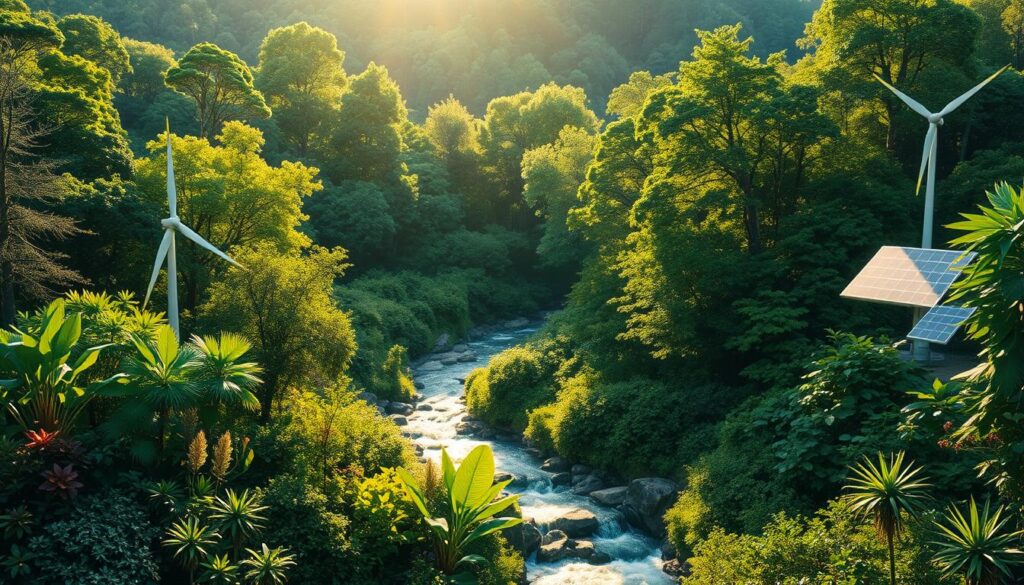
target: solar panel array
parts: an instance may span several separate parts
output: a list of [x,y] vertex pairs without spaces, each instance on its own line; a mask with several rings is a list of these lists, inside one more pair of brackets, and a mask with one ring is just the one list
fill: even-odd
[[916,324],[907,337],[913,339],[943,344],[947,344],[962,324],[975,312],[976,308],[968,308],[946,305],[937,305],[928,311]]
[[932,307],[938,304],[960,273],[960,269],[968,264],[977,254],[944,250],[883,246],[840,295],[844,297],[917,307]]

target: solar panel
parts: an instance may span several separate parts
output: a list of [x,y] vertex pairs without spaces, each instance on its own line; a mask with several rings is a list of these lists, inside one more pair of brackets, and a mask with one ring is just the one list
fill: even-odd
[[928,311],[916,324],[907,337],[911,339],[946,344],[964,322],[974,313],[976,309],[945,305],[937,305]]
[[977,255],[973,252],[965,254],[958,251],[887,246],[883,246],[841,293],[843,297],[917,307],[932,307],[937,305],[952,284],[960,274],[960,270]]

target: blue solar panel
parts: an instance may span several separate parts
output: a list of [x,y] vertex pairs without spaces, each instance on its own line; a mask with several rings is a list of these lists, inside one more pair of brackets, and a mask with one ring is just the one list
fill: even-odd
[[937,305],[928,311],[915,325],[907,337],[912,339],[943,344],[947,344],[963,323],[974,313],[976,309],[945,305]]
[[973,260],[977,254],[946,250],[883,246],[841,293],[843,297],[919,307],[931,307],[937,305],[961,273],[961,269]]

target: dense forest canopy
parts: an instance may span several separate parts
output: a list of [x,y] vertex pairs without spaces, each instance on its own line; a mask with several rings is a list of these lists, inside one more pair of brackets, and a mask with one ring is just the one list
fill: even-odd
[[346,68],[356,72],[372,61],[385,65],[403,90],[414,120],[423,121],[428,107],[452,94],[479,116],[491,98],[538,87],[549,81],[583,87],[600,113],[608,93],[637,69],[661,73],[676,69],[680,56],[686,54],[696,41],[694,30],[741,22],[757,40],[756,52],[763,55],[785,49],[796,59],[802,52],[794,45],[818,0],[642,0],[627,2],[612,0],[517,0],[498,3],[492,0],[388,0],[384,2],[360,0],[191,0],[173,3],[156,0],[31,0],[31,6],[61,14],[83,13],[101,16],[126,37],[158,43],[181,53],[202,40],[213,42],[255,65],[263,39],[270,29],[304,20],[335,35],[346,54]]
[[[1021,581],[1024,492],[1024,349],[1024,141],[1024,0],[434,0],[369,2],[350,0],[0,0],[0,569],[13,583],[446,584],[588,583],[990,585]],[[878,80],[936,110],[997,71],[990,84],[943,120],[936,144],[936,245],[977,252],[946,300],[974,310],[941,369],[907,359],[908,309],[839,298],[845,285],[882,244],[912,246],[920,242],[923,200],[914,193],[927,123]],[[172,263],[154,257],[163,230],[178,233]],[[181,329],[168,314],[175,290]],[[173,206],[167,192],[172,161],[176,185]]]

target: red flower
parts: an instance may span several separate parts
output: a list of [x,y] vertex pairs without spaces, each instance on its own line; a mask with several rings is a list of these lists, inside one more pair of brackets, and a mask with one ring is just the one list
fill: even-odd
[[49,432],[44,429],[41,429],[37,431],[32,430],[25,432],[28,441],[25,446],[30,449],[44,449],[49,446],[56,439],[60,432],[60,431]]
[[83,487],[82,483],[77,481],[78,473],[72,469],[74,465],[70,464],[63,468],[58,464],[54,464],[52,470],[45,471],[40,474],[45,480],[39,487],[38,490],[54,493],[62,499],[70,499],[75,497],[79,488]]
[[953,426],[953,425],[952,421],[946,421],[944,425],[943,426],[943,431],[945,432],[949,432]]

